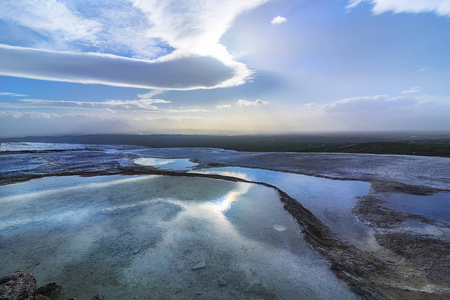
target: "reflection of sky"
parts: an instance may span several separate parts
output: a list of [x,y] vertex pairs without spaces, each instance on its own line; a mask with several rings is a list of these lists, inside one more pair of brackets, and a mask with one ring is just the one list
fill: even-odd
[[381,204],[386,207],[397,210],[414,214],[419,214],[431,217],[450,223],[450,192],[441,192],[428,196],[398,194],[394,193],[382,199],[386,201]]
[[[82,299],[87,298],[86,285],[93,289],[100,288],[106,295],[117,295],[117,299],[146,299],[150,289],[157,299],[167,299],[189,284],[188,290],[204,290],[211,279],[225,276],[228,285],[219,288],[214,280],[204,293],[204,299],[227,298],[243,298],[253,292],[250,288],[255,280],[261,283],[257,291],[269,291],[284,299],[332,299],[336,295],[343,299],[353,299],[353,295],[329,270],[326,263],[311,252],[299,233],[297,224],[282,207],[275,191],[263,186],[202,178],[183,178],[163,176],[115,176],[83,177],[49,177],[0,187],[0,204],[0,225],[2,236],[0,256],[10,258],[2,263],[2,270],[12,272],[25,261],[29,271],[44,281],[55,280],[54,270],[58,269],[58,282],[67,288],[65,296],[71,293]],[[198,277],[193,275],[191,268],[203,259],[207,266]],[[11,202],[11,191],[13,187],[24,192]],[[86,271],[87,257],[91,267]]]
[[366,225],[358,221],[351,212],[357,201],[357,196],[363,196],[369,193],[370,184],[365,182],[353,181],[341,181],[289,173],[250,168],[232,167],[223,167],[191,172],[199,172],[209,174],[217,174],[241,178],[247,180],[267,183],[276,186],[298,201],[337,233],[351,242],[360,246],[371,248],[376,248],[377,244],[373,236],[373,231]]
[[[46,184],[37,189],[17,191],[17,189],[13,189],[8,193],[7,191],[0,199],[0,203],[31,200],[35,198],[45,197],[64,192],[74,192],[80,189],[94,190],[98,189],[111,187],[111,186],[134,182],[148,180],[151,178],[157,177],[157,175],[148,175],[146,176],[138,176],[126,177],[122,176],[120,177],[116,176],[106,177],[97,177],[94,179],[104,179],[104,181],[92,180],[88,183],[83,183],[78,179],[81,177],[74,176],[66,177],[71,181],[70,185],[66,182],[55,188],[51,188]],[[44,178],[40,181],[51,181],[51,178]],[[6,194],[10,194],[8,197]]]
[[224,213],[230,209],[233,202],[237,200],[237,197],[241,195],[246,193],[249,189],[251,187],[247,184],[239,184],[239,186],[238,190],[235,190],[231,191],[226,195],[216,200],[209,203],[209,207],[213,209],[213,210],[217,212]]
[[157,167],[157,168],[169,170],[184,170],[189,169],[197,165],[197,164],[189,161],[189,159],[170,159],[150,158],[139,158],[134,161],[135,163],[140,165]]

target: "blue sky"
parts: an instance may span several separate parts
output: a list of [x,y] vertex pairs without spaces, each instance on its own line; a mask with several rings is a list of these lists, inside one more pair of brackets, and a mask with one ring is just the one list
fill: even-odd
[[186,1],[178,0],[127,0],[105,1],[71,0],[3,0],[0,5],[0,136],[114,133],[221,133],[229,134],[334,131],[450,130],[450,33],[450,0],[229,0],[225,1],[213,0]]

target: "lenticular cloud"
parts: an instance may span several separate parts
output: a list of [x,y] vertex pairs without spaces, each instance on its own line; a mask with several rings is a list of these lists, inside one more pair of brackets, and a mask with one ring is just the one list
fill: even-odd
[[4,7],[0,12],[0,20],[9,23],[12,27],[11,32],[23,32],[24,27],[29,35],[13,36],[17,42],[14,46],[0,45],[0,75],[47,80],[100,84],[138,88],[187,90],[192,89],[236,86],[245,83],[252,73],[245,64],[238,62],[220,42],[220,38],[230,27],[237,16],[264,3],[269,0],[199,0],[194,2],[181,0],[144,0],[83,2],[72,0],[45,3],[35,0],[25,2],[6,0]]
[[167,61],[150,61],[126,58],[117,56],[92,53],[58,52],[0,45],[0,75],[12,76],[47,80],[110,85],[143,88],[179,89],[208,88],[217,86],[234,76],[233,69],[227,66],[220,61],[212,57],[198,56],[182,57]]

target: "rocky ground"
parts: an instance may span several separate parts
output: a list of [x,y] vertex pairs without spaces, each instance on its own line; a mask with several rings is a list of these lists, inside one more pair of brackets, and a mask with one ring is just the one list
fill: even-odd
[[[20,270],[0,279],[0,299],[5,300],[50,300],[58,297],[62,287],[53,282],[37,288],[37,281],[33,275],[25,273]],[[102,294],[96,294],[90,300],[107,300],[106,296]],[[74,298],[69,298],[68,300],[77,300]]]
[[[346,281],[356,293],[367,299],[446,299],[450,293],[450,248],[449,241],[433,235],[402,230],[404,222],[412,221],[430,225],[441,230],[448,230],[450,226],[445,222],[427,216],[398,211],[383,206],[385,195],[391,193],[414,195],[430,195],[450,192],[450,158],[411,157],[386,155],[263,153],[246,153],[213,149],[143,149],[124,148],[119,151],[106,151],[91,149],[57,152],[48,151],[0,153],[0,184],[8,184],[40,177],[72,175],[90,176],[114,174],[162,174],[174,176],[202,176],[237,181],[245,180],[215,175],[208,175],[165,171],[133,164],[131,160],[140,156],[182,158],[189,158],[201,163],[200,167],[223,166],[237,166],[270,169],[338,179],[364,180],[371,183],[370,194],[360,198],[352,213],[362,222],[374,229],[376,240],[380,247],[375,251],[363,250],[348,244],[297,201],[276,187],[287,210],[296,218],[307,242],[329,260],[331,268],[337,276]],[[34,280],[26,274],[17,272],[0,280],[0,299],[47,299],[45,294],[39,294]],[[8,296],[12,282],[30,281],[28,292],[23,292],[23,298]],[[25,290],[19,286],[18,291]]]

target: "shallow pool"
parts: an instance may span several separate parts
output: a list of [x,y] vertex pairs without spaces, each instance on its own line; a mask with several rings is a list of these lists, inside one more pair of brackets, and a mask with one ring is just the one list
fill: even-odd
[[188,159],[170,159],[152,158],[148,158],[142,157],[144,158],[139,158],[135,160],[134,159],[134,163],[141,165],[148,166],[150,166],[167,170],[174,170],[178,171],[192,169],[192,167],[199,165],[197,164],[192,162]]
[[267,183],[276,186],[301,203],[304,207],[308,209],[335,232],[352,244],[366,250],[374,250],[378,249],[378,244],[374,237],[374,231],[368,226],[363,223],[358,221],[351,211],[358,200],[356,197],[368,195],[370,188],[370,184],[362,181],[336,180],[283,172],[274,171],[259,169],[236,167],[223,167],[192,171],[209,174],[218,174],[246,179],[252,181]]
[[[284,210],[275,190],[260,185],[202,178],[151,176],[49,177],[0,187],[0,253],[1,277],[20,269],[33,274],[41,285],[55,280],[64,287],[61,299],[72,297],[88,299],[97,293],[105,293],[109,299],[274,299],[351,299],[356,297],[329,269],[325,260],[310,249],[303,239],[295,220]],[[194,266],[204,262],[205,267],[193,270]]]

